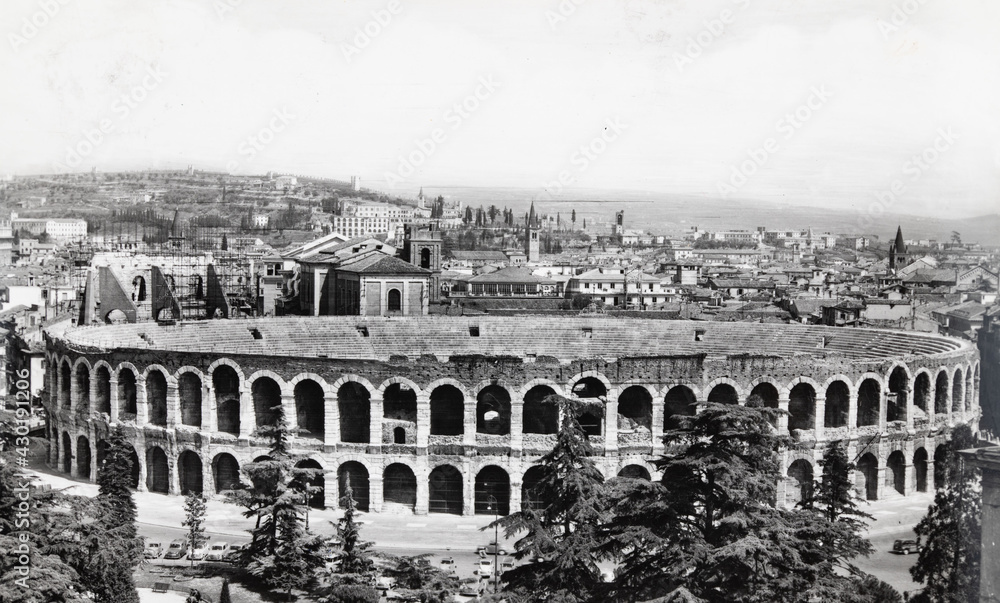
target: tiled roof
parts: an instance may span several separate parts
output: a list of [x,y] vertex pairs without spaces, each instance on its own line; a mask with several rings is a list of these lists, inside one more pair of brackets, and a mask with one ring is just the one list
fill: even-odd
[[508,267],[489,273],[477,275],[467,280],[471,283],[537,283],[554,284],[553,280],[548,278],[534,275],[530,269],[521,267]]
[[366,274],[431,274],[431,270],[426,270],[395,257],[378,252],[370,252],[353,258],[349,258],[336,267],[338,271]]

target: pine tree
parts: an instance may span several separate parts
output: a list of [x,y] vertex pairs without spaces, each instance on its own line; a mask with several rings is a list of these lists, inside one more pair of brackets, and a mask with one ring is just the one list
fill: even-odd
[[[200,548],[207,540],[204,527],[206,508],[205,499],[199,494],[190,491],[185,500],[185,512],[186,516],[181,525],[188,527],[188,539],[192,549]],[[194,561],[192,558],[191,565],[193,567]]]
[[516,543],[515,558],[534,560],[504,573],[502,579],[507,588],[526,601],[563,601],[567,603],[591,600],[603,583],[597,562],[601,559],[597,552],[599,526],[607,519],[603,477],[592,460],[593,448],[578,419],[589,407],[584,402],[553,395],[546,399],[546,403],[559,405],[562,420],[554,449],[535,462],[540,471],[535,493],[537,504],[525,504],[523,509],[491,524],[484,529],[500,526],[508,538],[525,533]]
[[929,507],[927,515],[916,526],[915,531],[919,538],[926,539],[916,563],[910,571],[914,580],[927,585],[914,601],[920,603],[963,603],[977,600],[979,592],[981,525],[982,506],[979,470],[966,466],[958,450],[975,447],[976,438],[969,426],[962,424],[953,429],[951,442],[947,445],[945,457],[944,484],[938,487],[933,504]]
[[342,555],[340,559],[340,569],[342,573],[359,574],[367,571],[371,568],[372,564],[367,552],[373,543],[360,540],[360,527],[355,520],[356,510],[356,502],[353,498],[349,475],[346,481],[343,497],[339,501],[344,510],[344,514],[338,521],[336,525],[338,536],[341,542]]
[[575,209],[573,209],[571,215],[571,221],[575,228],[576,217],[576,213]]

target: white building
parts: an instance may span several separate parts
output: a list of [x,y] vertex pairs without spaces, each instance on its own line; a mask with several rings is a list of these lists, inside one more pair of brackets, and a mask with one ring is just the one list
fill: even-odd
[[87,221],[80,219],[48,219],[45,225],[45,232],[52,238],[63,241],[73,241],[85,239],[87,235]]

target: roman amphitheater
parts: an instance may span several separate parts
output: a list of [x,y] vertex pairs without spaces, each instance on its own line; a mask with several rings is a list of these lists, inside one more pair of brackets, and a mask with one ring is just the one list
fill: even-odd
[[596,461],[605,476],[656,477],[652,461],[662,450],[662,431],[706,401],[742,404],[752,394],[784,412],[775,428],[799,442],[781,455],[786,479],[778,486],[784,501],[793,502],[813,475],[826,441],[846,440],[858,466],[856,481],[859,494],[871,500],[934,489],[936,453],[956,423],[978,424],[979,363],[976,349],[967,342],[931,335],[891,331],[792,325],[595,318],[483,317],[360,318],[324,317],[202,321],[163,325],[144,323],[75,328],[47,338],[50,465],[78,477],[94,479],[110,425],[122,425],[135,448],[132,481],[138,489],[174,494],[197,490],[209,495],[232,488],[240,478],[240,467],[266,454],[267,444],[253,435],[257,427],[285,419],[294,431],[293,446],[305,466],[323,469],[322,490],[310,504],[333,506],[348,476],[361,507],[372,511],[465,514],[506,512],[531,503],[536,471],[532,463],[554,445],[558,411],[541,400],[552,394],[600,400],[581,421],[595,447]]

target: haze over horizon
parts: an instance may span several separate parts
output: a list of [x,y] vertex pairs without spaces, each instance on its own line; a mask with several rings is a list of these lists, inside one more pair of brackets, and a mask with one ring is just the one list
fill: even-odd
[[796,5],[781,0],[547,1],[512,0],[501,5],[453,0],[334,3],[309,0],[269,3],[262,0],[155,0],[141,5],[125,1],[11,0],[0,7],[8,44],[0,53],[0,66],[11,84],[0,90],[0,135],[13,142],[0,149],[0,174],[180,167],[189,165],[241,174],[274,171],[340,178],[358,174],[365,185],[405,195],[436,184],[537,190],[540,198],[559,200],[599,189],[734,200],[749,199],[860,212],[878,211],[930,217],[970,217],[997,213],[1000,188],[1000,70],[1000,38],[994,35],[1000,4],[983,1],[882,0]]

